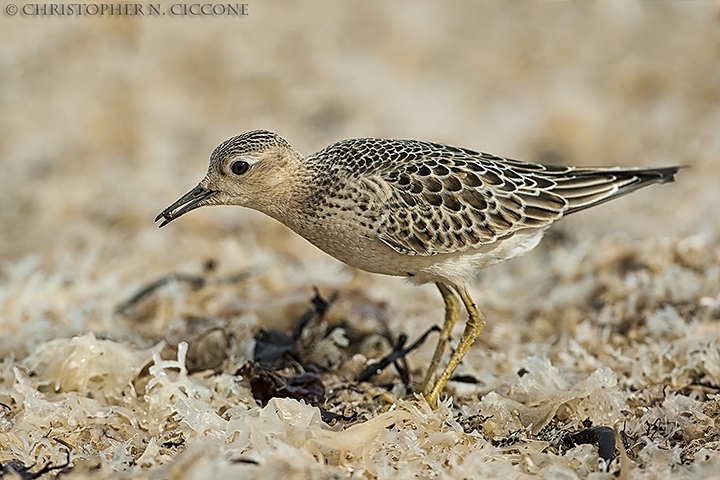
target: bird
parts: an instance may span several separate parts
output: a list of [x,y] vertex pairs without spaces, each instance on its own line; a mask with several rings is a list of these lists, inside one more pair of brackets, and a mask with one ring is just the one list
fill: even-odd
[[[435,283],[445,304],[445,316],[439,339],[420,390],[433,409],[460,362],[485,326],[486,320],[467,290],[472,278],[481,269],[524,254],[536,247],[549,227],[562,217],[606,202],[652,184],[671,182],[681,167],[585,167],[550,165],[516,160],[466,148],[419,140],[378,138],[362,138],[342,140],[306,157],[299,153],[282,137],[268,130],[252,130],[224,141],[212,152],[207,173],[198,185],[162,211],[155,219],[161,227],[202,206],[231,205],[253,208],[279,221],[323,251],[350,266],[373,273],[404,277],[414,284]],[[464,331],[440,375],[436,375],[461,312],[461,303],[468,315]]]

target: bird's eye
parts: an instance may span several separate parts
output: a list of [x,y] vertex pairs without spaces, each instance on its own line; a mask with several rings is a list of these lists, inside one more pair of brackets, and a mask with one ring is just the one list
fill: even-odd
[[244,161],[235,161],[231,166],[231,171],[235,174],[237,175],[241,175],[247,172],[250,166],[248,162]]

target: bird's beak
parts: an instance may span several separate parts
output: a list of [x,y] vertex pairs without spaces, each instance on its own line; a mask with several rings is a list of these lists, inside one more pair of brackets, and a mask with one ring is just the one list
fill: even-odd
[[158,227],[163,227],[172,221],[190,211],[208,204],[207,200],[218,192],[209,189],[201,185],[198,185],[164,210],[155,218],[156,222],[161,219],[164,221]]

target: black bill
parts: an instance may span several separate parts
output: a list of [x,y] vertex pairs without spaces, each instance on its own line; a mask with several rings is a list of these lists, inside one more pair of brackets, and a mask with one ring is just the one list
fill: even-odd
[[164,221],[158,227],[163,227],[172,221],[190,211],[207,204],[206,200],[218,192],[206,188],[201,185],[198,185],[164,210],[155,218],[156,222],[161,219]]

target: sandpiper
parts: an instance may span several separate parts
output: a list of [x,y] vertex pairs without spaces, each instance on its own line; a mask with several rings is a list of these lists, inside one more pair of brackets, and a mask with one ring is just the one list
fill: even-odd
[[[439,395],[486,323],[466,288],[471,278],[480,269],[523,254],[537,246],[548,227],[564,216],[605,202],[651,184],[673,181],[679,167],[645,168],[604,167],[599,168],[547,165],[518,161],[451,145],[413,140],[366,138],[343,140],[305,158],[284,139],[271,131],[255,130],[232,138],[219,145],[212,153],[208,172],[198,185],[159,214],[155,220],[163,220],[161,227],[190,211],[205,205],[237,205],[255,209],[275,218],[330,255],[354,267],[374,273],[405,277],[414,284],[435,282],[445,302],[444,325],[421,389],[429,404],[436,407]],[[457,293],[469,316],[464,332],[441,375],[435,376],[460,313]]]

